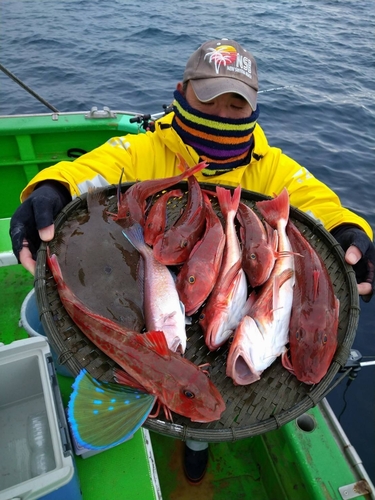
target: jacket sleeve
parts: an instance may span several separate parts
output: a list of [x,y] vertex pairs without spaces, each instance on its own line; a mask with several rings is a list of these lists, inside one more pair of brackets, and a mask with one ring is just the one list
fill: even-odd
[[[30,194],[38,183],[45,180],[57,180],[66,186],[73,198],[87,192],[90,187],[101,187],[112,184],[118,184],[123,170],[122,182],[129,182],[157,176],[162,177],[166,169],[165,162],[160,146],[156,146],[154,137],[148,133],[136,135],[128,135],[121,137],[114,137],[104,144],[71,162],[67,161],[60,162],[55,165],[40,171],[25,188],[21,194],[21,201],[25,200]],[[154,168],[155,146],[158,151],[159,167],[157,175]]]
[[352,211],[342,206],[339,197],[325,184],[312,175],[307,169],[303,167],[276,148],[271,148],[271,150],[267,155],[267,165],[262,166],[267,167],[263,169],[261,164],[257,167],[263,170],[263,177],[261,171],[258,172],[262,183],[260,192],[272,196],[281,192],[284,186],[288,189],[291,205],[296,207],[321,222],[328,231],[342,224],[347,223],[353,224],[364,230],[372,241],[373,235],[373,231],[367,221]]

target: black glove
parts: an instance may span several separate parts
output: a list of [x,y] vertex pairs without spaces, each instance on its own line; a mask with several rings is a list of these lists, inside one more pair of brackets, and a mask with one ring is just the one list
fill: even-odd
[[353,267],[356,277],[358,283],[366,282],[372,284],[372,290],[371,294],[361,297],[365,302],[369,302],[375,290],[375,246],[364,231],[356,226],[349,224],[343,224],[333,229],[331,233],[342,247],[345,253],[351,245],[355,246],[362,252],[362,258]]
[[38,230],[51,225],[56,217],[63,207],[71,201],[71,196],[67,189],[60,183],[56,181],[46,181],[39,184],[31,194],[17,209],[11,218],[10,227],[10,235],[14,254],[19,262],[19,254],[23,247],[23,240],[27,241],[34,260],[36,260],[36,254],[41,242],[39,235]]

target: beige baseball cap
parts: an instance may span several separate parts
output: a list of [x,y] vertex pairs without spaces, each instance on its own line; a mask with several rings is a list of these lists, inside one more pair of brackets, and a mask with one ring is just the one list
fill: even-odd
[[225,39],[204,42],[191,56],[188,61],[183,76],[183,83],[190,81],[194,91],[198,99],[203,102],[211,100],[220,95],[233,92],[239,94],[247,100],[253,110],[256,109],[258,86],[257,68],[255,59],[251,53],[246,51],[241,45],[233,40]]

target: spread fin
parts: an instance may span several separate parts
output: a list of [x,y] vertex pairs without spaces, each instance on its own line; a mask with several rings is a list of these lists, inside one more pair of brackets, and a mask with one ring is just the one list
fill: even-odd
[[82,370],[74,381],[72,394],[68,406],[68,417],[74,437],[80,446],[94,450],[104,450],[130,439],[146,420],[155,403],[155,396],[122,385],[106,382],[101,382],[91,377],[86,370]]
[[137,342],[160,355],[161,357],[170,358],[171,354],[171,351],[168,346],[165,335],[162,331],[149,331],[151,332],[146,332],[142,334],[137,334],[133,337]]

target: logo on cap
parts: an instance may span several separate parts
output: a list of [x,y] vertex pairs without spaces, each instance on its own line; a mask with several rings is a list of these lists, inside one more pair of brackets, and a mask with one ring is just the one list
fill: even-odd
[[205,54],[204,59],[208,58],[209,63],[214,65],[216,74],[220,74],[220,68],[225,67],[227,71],[239,72],[245,75],[250,78],[252,78],[251,69],[251,60],[247,57],[242,55],[231,45],[221,45],[215,48],[209,48],[207,53]]

